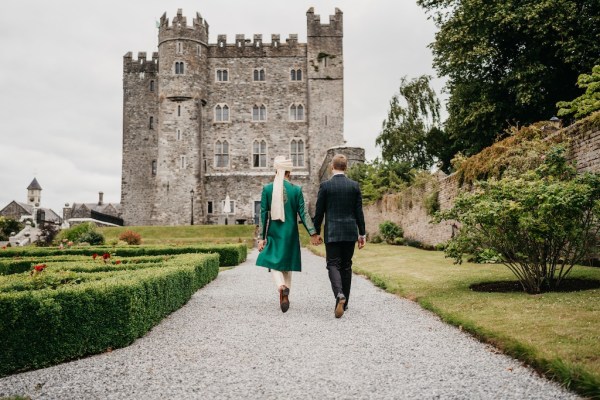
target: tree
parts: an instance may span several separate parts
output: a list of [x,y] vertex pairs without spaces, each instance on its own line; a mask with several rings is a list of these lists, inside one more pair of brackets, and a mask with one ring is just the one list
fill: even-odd
[[[431,76],[424,75],[415,79],[408,81],[406,77],[402,77],[398,95],[394,95],[391,100],[387,118],[383,121],[382,130],[376,140],[376,144],[382,148],[382,157],[385,162],[404,162],[409,163],[411,167],[419,169],[428,169],[434,162],[435,157],[427,143],[429,132],[433,129],[439,129],[440,121],[440,104],[435,92],[430,86]],[[402,96],[405,105],[400,104]]]
[[558,112],[558,116],[572,116],[576,119],[585,117],[600,109],[600,64],[593,67],[591,74],[583,74],[578,77],[577,82],[577,86],[582,89],[585,89],[585,93],[579,97],[569,102],[565,101],[559,102],[556,106],[560,108]]
[[12,232],[17,233],[24,229],[24,224],[14,219],[0,216],[0,240],[8,240]]
[[516,176],[506,176],[499,180],[493,179],[479,183],[473,192],[466,193],[458,197],[452,209],[437,214],[437,220],[453,220],[461,223],[460,231],[448,243],[446,254],[461,262],[464,253],[476,254],[489,248],[500,255],[503,263],[515,274],[525,291],[532,293],[557,289],[574,266],[597,249],[597,239],[600,226],[600,174],[589,174],[576,175],[575,168],[566,162],[564,146],[557,146],[548,153],[544,163],[535,170]]
[[349,169],[348,176],[360,184],[363,198],[366,204],[381,199],[384,194],[393,193],[399,191],[405,187],[414,179],[414,172],[407,162],[383,162],[376,158],[375,160],[361,164],[356,164]]
[[581,91],[572,84],[579,74],[591,70],[600,60],[600,2],[596,0],[514,0],[496,1],[474,0],[417,0],[419,4],[430,14],[439,29],[431,46],[434,56],[434,65],[440,76],[448,77],[447,90],[449,94],[448,107],[449,116],[444,125],[447,135],[456,143],[455,150],[471,155],[490,145],[510,126],[516,126],[549,119],[554,115],[556,102],[565,98],[575,98]]

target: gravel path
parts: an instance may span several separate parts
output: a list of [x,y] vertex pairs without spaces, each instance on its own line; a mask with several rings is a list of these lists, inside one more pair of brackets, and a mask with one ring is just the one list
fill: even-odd
[[352,296],[347,313],[340,320],[333,317],[333,301],[323,259],[303,250],[304,272],[294,275],[288,313],[282,314],[278,307],[278,296],[267,270],[254,266],[257,251],[249,254],[248,261],[237,268],[220,273],[216,280],[196,293],[186,305],[129,347],[44,369],[11,376],[0,379],[0,397],[17,394],[30,396],[34,399],[200,399],[225,398],[282,399],[290,398],[335,399],[569,399],[577,397],[521,366],[518,362],[500,354],[440,320],[414,303],[386,293],[359,276],[354,276]]

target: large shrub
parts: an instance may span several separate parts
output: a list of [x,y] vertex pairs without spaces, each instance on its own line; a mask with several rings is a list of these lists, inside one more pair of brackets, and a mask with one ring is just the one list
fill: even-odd
[[119,240],[121,240],[125,242],[130,245],[139,245],[142,243],[142,239],[140,234],[131,230],[126,230],[119,235]]
[[600,225],[600,174],[590,174],[576,175],[575,169],[565,161],[565,147],[557,146],[548,153],[543,164],[535,170],[518,176],[506,176],[499,180],[494,179],[479,183],[473,192],[464,194],[458,197],[452,209],[438,214],[437,220],[454,220],[463,224],[459,232],[449,243],[445,253],[460,262],[464,253],[476,254],[483,249],[490,249],[500,254],[503,262],[517,277],[526,292],[533,293],[557,289],[575,265],[591,253],[597,246],[596,240]]
[[97,231],[96,230],[96,225],[90,222],[76,225],[70,228],[63,230],[57,235],[56,240],[57,242],[66,241],[76,243],[89,243],[93,245],[97,245],[104,244],[104,235]]
[[0,216],[0,240],[5,241],[9,239],[11,233],[18,233],[24,228],[24,224],[20,222],[13,219]]
[[379,231],[382,238],[389,244],[394,244],[396,238],[402,238],[403,234],[403,231],[401,227],[395,223],[391,221],[385,221],[379,225]]

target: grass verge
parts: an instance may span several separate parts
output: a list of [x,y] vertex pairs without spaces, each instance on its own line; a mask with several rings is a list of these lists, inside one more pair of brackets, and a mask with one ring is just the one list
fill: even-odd
[[[440,316],[442,320],[469,332],[480,340],[493,345],[505,353],[525,362],[546,376],[559,382],[569,389],[591,398],[600,398],[600,303],[600,289],[571,292],[545,293],[537,296],[519,292],[507,293],[485,293],[472,291],[469,287],[473,283],[516,280],[505,266],[492,264],[471,264],[455,265],[440,252],[426,251],[404,246],[395,246],[368,244],[365,249],[355,252],[354,272],[367,276],[376,285],[390,292],[418,302],[421,306]],[[600,279],[600,268],[576,267],[570,277],[584,279]],[[308,247],[317,254],[324,255],[324,247]]]

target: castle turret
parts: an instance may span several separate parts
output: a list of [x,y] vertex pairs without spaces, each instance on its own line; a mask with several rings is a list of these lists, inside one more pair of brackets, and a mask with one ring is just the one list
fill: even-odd
[[41,193],[42,189],[36,178],[34,178],[27,188],[27,204],[35,206],[41,204]]
[[[159,143],[156,173],[156,183],[157,187],[152,217],[153,224],[170,225],[190,224],[192,207],[187,200],[183,205],[181,199],[188,199],[191,191],[195,193],[193,202],[202,202],[200,153],[194,150],[201,148],[202,124],[202,109],[207,93],[208,23],[197,13],[190,27],[188,23],[180,8],[170,24],[165,12],[161,18],[159,28],[159,97],[158,112],[161,118],[156,122]],[[203,207],[198,206],[194,207],[196,221],[201,220]]]
[[[329,16],[329,24],[323,24],[319,15],[314,15],[314,10],[311,6],[307,13],[307,72],[308,94],[310,101],[310,109],[307,110],[309,139],[309,159],[314,168],[319,168],[326,155],[331,143],[344,144],[343,132],[344,111],[343,102],[343,14],[337,7],[334,15]],[[314,181],[312,185],[312,195],[316,197],[316,191],[318,187],[318,181]]]

